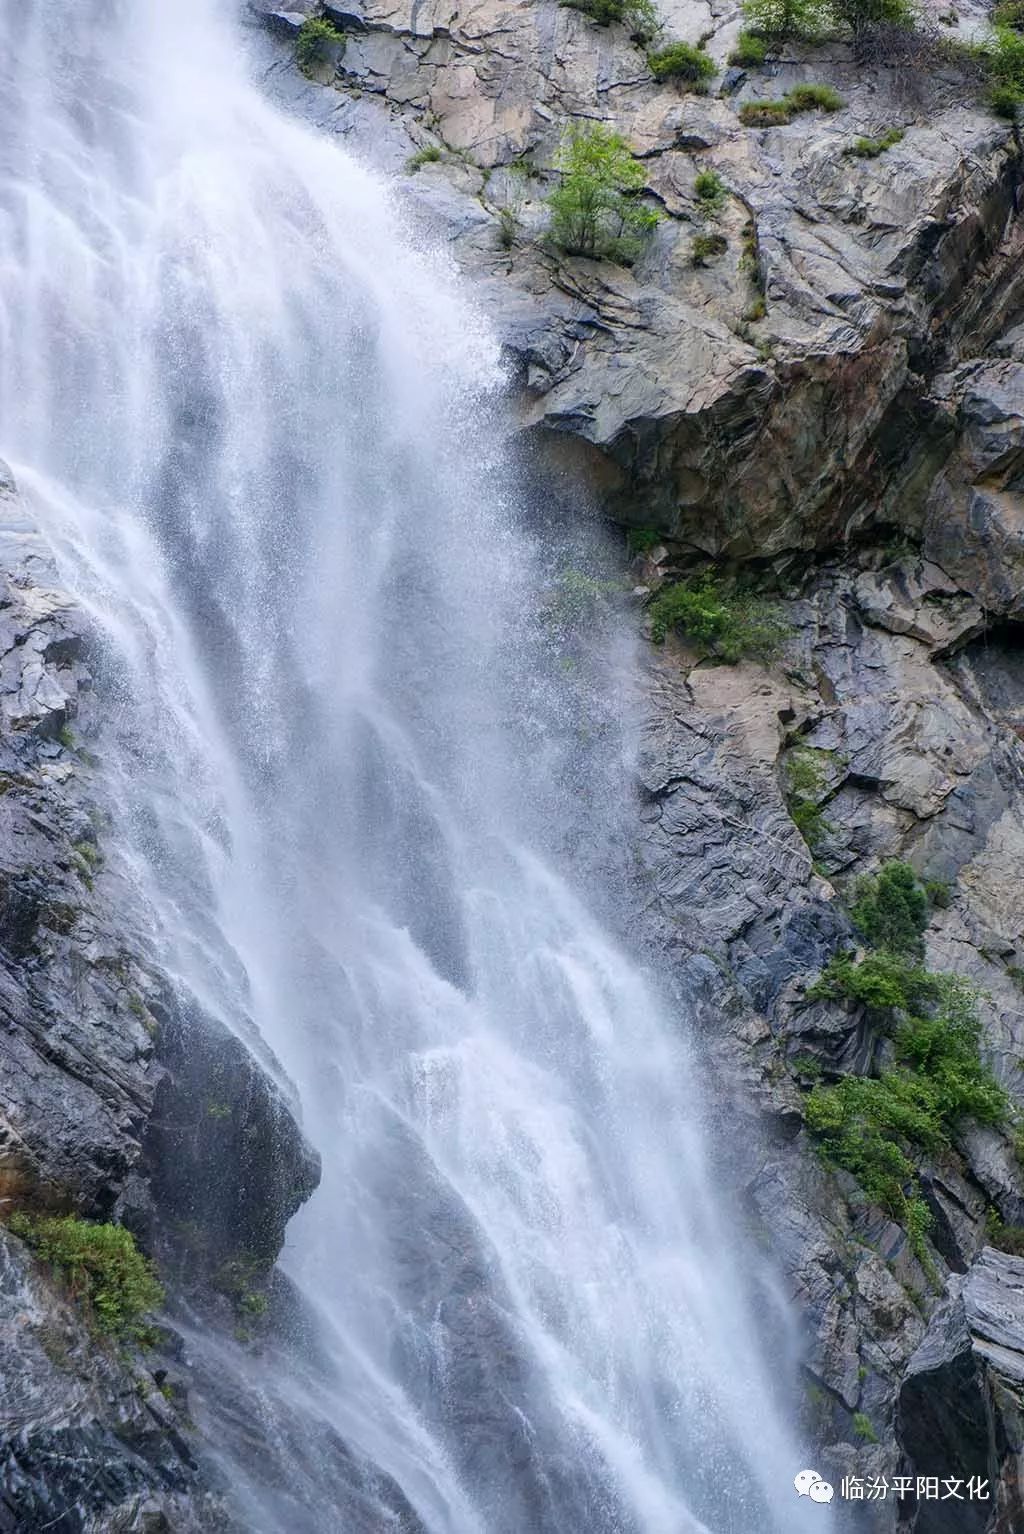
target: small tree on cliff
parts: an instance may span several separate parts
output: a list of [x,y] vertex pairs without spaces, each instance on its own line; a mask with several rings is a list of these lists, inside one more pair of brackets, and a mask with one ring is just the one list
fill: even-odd
[[636,256],[643,237],[651,231],[659,218],[657,211],[643,206],[637,198],[645,183],[645,172],[621,136],[599,122],[573,125],[564,135],[557,162],[561,182],[547,199],[551,214],[549,233],[553,242],[567,254],[629,261]]

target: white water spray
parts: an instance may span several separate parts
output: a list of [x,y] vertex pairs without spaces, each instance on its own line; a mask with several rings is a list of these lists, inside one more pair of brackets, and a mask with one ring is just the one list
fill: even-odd
[[299,1093],[306,1131],[323,1157],[323,1185],[292,1225],[283,1261],[316,1321],[312,1363],[208,1339],[218,1370],[244,1378],[283,1473],[225,1443],[223,1459],[246,1527],[278,1531],[421,1529],[433,1534],[768,1534],[829,1527],[830,1513],[792,1495],[798,1456],[780,1422],[740,1257],[704,1160],[692,1070],[676,1024],[548,862],[536,777],[519,760],[513,636],[537,604],[537,551],[517,525],[514,489],[491,440],[499,374],[495,342],[442,266],[414,253],[383,188],[336,148],[273,111],[250,82],[234,20],[213,0],[20,0],[0,17],[0,442],[71,586],[105,638],[107,734],[102,747],[123,859],[166,971],[229,1025],[251,1014]]

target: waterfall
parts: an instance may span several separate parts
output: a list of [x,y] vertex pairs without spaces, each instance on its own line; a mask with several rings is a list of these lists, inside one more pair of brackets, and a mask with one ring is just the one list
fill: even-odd
[[[113,811],[112,854],[165,972],[211,1013],[242,1032],[251,1017],[300,1101],[305,1131],[323,1159],[323,1184],[292,1224],[282,1262],[305,1318],[305,1351],[192,1333],[200,1402],[244,1528],[272,1531],[426,1530],[430,1534],[768,1534],[831,1526],[831,1511],[796,1498],[791,1480],[801,1464],[747,1275],[755,1262],[721,1206],[704,1141],[700,1089],[681,1020],[593,916],[559,819],[586,788],[587,750],[555,740],[577,704],[538,615],[550,594],[545,547],[502,441],[502,376],[496,339],[440,255],[419,250],[393,193],[339,148],[273,109],[254,81],[234,6],[212,0],[18,0],[0,14],[0,444],[62,573],[95,628],[103,722],[97,753]],[[610,839],[612,813],[591,793],[575,834]],[[234,1431],[216,1385],[234,1379]]]

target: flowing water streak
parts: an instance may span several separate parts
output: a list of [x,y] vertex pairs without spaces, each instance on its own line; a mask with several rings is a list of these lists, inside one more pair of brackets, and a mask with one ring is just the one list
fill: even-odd
[[[284,1260],[317,1323],[315,1361],[258,1363],[223,1339],[206,1345],[263,1402],[264,1430],[292,1460],[291,1483],[224,1452],[249,1527],[316,1531],[423,1527],[435,1534],[716,1530],[728,1534],[829,1526],[828,1510],[795,1503],[796,1454],[780,1421],[744,1275],[748,1264],[719,1209],[701,1143],[699,1099],[683,1041],[638,972],[597,927],[536,842],[558,843],[557,806],[526,762],[513,659],[532,666],[543,649],[509,643],[537,608],[539,553],[522,532],[496,444],[496,344],[440,262],[414,253],[384,189],[333,146],[273,111],[248,79],[241,36],[216,0],[22,0],[0,16],[0,441],[71,585],[104,636],[107,736],[102,744],[124,871],[134,881],[163,965],[210,1010],[237,1026],[251,1013],[299,1093],[307,1132],[324,1157],[323,1185],[292,1225]],[[382,1480],[365,1479],[357,1508],[330,1452],[294,1453],[328,1424]]]

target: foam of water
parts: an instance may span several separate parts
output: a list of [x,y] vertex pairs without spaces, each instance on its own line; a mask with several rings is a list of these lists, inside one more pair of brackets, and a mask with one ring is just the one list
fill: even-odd
[[744,1276],[750,1263],[721,1211],[702,1143],[699,1095],[681,1028],[567,885],[541,784],[524,759],[516,669],[530,658],[510,640],[535,606],[542,553],[520,526],[515,485],[496,444],[497,343],[442,263],[415,252],[385,189],[338,150],[272,110],[248,79],[241,37],[215,0],[23,0],[0,13],[0,440],[62,568],[104,639],[107,768],[122,860],[167,971],[229,1023],[251,1013],[293,1083],[325,1169],[321,1188],[293,1223],[283,1261],[316,1318],[316,1366],[257,1363],[211,1337],[223,1368],[246,1371],[272,1436],[295,1461],[293,1483],[266,1485],[257,1466],[225,1458],[249,1527],[321,1530],[400,1527],[370,1477],[357,1510],[324,1453],[297,1463],[296,1441],[330,1430],[404,1493],[406,1524],[440,1534],[771,1533],[830,1524],[791,1491],[799,1456],[783,1426]]

